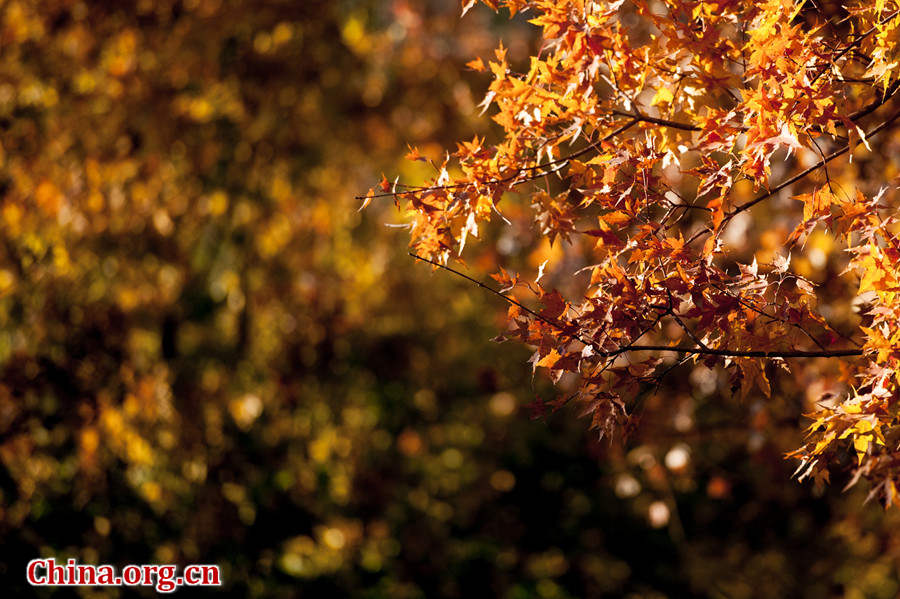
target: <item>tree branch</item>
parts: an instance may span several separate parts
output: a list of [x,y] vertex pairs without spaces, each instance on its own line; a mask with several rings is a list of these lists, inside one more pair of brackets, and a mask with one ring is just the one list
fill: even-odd
[[476,181],[438,186],[424,187],[419,187],[403,191],[391,192],[369,195],[356,195],[355,199],[362,200],[385,197],[394,197],[419,193],[464,188],[481,185],[495,185],[513,182],[513,185],[541,178],[559,169],[554,169],[550,172],[531,175],[518,181],[515,180],[524,172],[539,170],[558,165],[562,165],[595,149],[602,143],[611,139],[629,129],[641,120],[633,115],[627,115],[633,117],[630,121],[614,130],[605,136],[582,149],[566,156],[537,165],[517,169],[514,174],[504,178],[485,181]]
[[[723,230],[736,215],[749,209],[759,203],[768,199],[787,187],[793,184],[826,165],[831,161],[850,151],[849,143],[824,157],[815,164],[794,176],[784,181],[756,198],[738,206],[725,215],[719,229]],[[900,117],[900,110],[865,134],[866,138],[873,136],[884,130]],[[685,244],[690,244],[704,234],[712,232],[712,229],[703,229],[695,233]]]
[[613,357],[634,351],[667,351],[682,354],[711,355],[725,357],[770,358],[822,358],[860,356],[864,353],[862,349],[824,350],[813,351],[799,350],[775,350],[771,351],[751,350],[736,350],[702,347],[689,347],[658,345],[638,345],[632,344],[613,350],[605,350],[597,347],[595,343],[584,339],[577,334],[568,332],[563,324],[544,317],[515,300],[504,295],[495,289],[453,268],[419,255],[410,252],[409,256],[450,272],[465,279],[516,306],[545,323],[556,328],[569,337],[594,348],[594,355],[601,357]]
[[693,124],[669,120],[650,116],[637,112],[633,113],[617,110],[611,110],[612,114],[631,117],[642,122],[646,122],[663,126],[670,128],[688,131],[701,131],[702,128]]
[[617,350],[610,350],[603,352],[597,352],[598,355],[612,357],[628,351],[668,351],[685,354],[712,355],[726,357],[773,358],[820,358],[859,356],[863,355],[863,350],[859,349],[806,351],[802,350],[775,350],[771,351],[753,350],[738,350],[711,348],[687,347],[658,345],[635,345]]
[[411,257],[448,271],[460,277],[465,279],[495,295],[507,302],[514,305],[543,322],[556,328],[569,337],[582,343],[596,348],[595,344],[584,339],[576,333],[570,333],[562,323],[549,319],[534,311],[517,301],[505,295],[499,291],[453,268],[438,262],[411,252],[407,252]]
[[[738,214],[765,200],[774,195],[783,189],[804,178],[813,172],[824,166],[829,162],[846,153],[850,150],[850,143],[824,157],[817,163],[794,176],[781,183],[772,189],[756,198],[745,203],[737,207],[726,215],[723,224],[731,219]],[[867,138],[875,135],[885,129],[900,117],[900,110],[882,123],[865,134]]]

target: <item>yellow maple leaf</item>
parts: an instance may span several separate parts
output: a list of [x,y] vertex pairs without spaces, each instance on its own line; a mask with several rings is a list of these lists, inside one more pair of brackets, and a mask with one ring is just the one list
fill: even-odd
[[651,102],[653,106],[663,103],[671,103],[674,98],[674,94],[668,88],[661,87],[657,91]]
[[543,367],[552,368],[559,360],[561,356],[555,349],[535,364],[538,367]]
[[854,447],[857,453],[858,463],[862,464],[861,463],[863,458],[866,454],[869,446],[870,439],[869,435],[857,435],[853,441]]

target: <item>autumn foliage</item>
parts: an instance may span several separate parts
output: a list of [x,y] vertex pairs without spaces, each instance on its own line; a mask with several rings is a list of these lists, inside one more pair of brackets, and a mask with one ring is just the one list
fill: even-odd
[[[566,599],[576,597],[896,597],[900,591],[900,511],[864,503],[868,491],[889,498],[892,399],[871,382],[870,363],[892,369],[890,210],[896,206],[897,136],[885,123],[896,109],[891,4],[844,8],[816,0],[781,20],[776,6],[621,4],[616,9],[563,3],[486,7],[439,0],[6,0],[0,4],[0,580],[5,596],[35,596],[24,569],[37,556],[85,564],[216,563],[226,597],[290,597]],[[831,485],[792,484],[806,427],[822,418],[803,451],[818,461],[807,475]],[[157,596],[151,587],[46,589],[86,597]],[[824,74],[791,101],[796,61],[817,61]],[[744,85],[744,57],[766,72]],[[745,153],[751,124],[763,163]],[[405,242],[413,224],[414,253],[444,268],[411,259]],[[381,199],[353,199],[374,182]],[[747,45],[766,29],[779,43]]]
[[[491,57],[476,57],[468,66],[492,79],[481,106],[498,126],[496,141],[475,137],[441,159],[412,150],[408,158],[432,163],[435,176],[421,186],[385,179],[364,200],[389,195],[410,217],[413,254],[438,266],[463,261],[485,226],[520,227],[522,218],[542,237],[565,248],[531,275],[505,269],[503,253],[492,253],[495,279],[509,303],[508,326],[501,336],[533,347],[532,366],[560,382],[560,397],[538,404],[538,411],[575,401],[600,435],[616,435],[630,427],[632,408],[682,364],[698,363],[726,372],[738,397],[763,395],[778,403],[780,382],[790,378],[809,389],[806,408],[812,421],[802,445],[788,456],[798,460],[797,478],[824,483],[835,469],[850,469],[851,484],[864,477],[887,506],[900,500],[900,226],[897,219],[897,139],[892,129],[900,113],[900,6],[896,2],[690,1],[484,0],[539,28],[542,41],[528,62],[512,63],[502,43]],[[827,251],[815,247],[811,263],[827,263],[834,276],[825,281],[811,264],[806,243],[814,236]],[[463,14],[473,8],[474,0],[463,2]]]

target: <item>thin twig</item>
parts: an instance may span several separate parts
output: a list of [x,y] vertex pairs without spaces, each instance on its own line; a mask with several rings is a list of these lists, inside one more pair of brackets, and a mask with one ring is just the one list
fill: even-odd
[[[719,228],[720,232],[737,215],[749,209],[757,204],[770,198],[785,188],[799,181],[850,150],[850,144],[848,143],[820,160],[815,164],[781,183],[756,198],[738,206],[725,215]],[[900,110],[886,120],[865,134],[866,139],[884,130],[900,117]],[[711,233],[713,229],[701,229],[690,238],[685,245],[689,245],[705,233]]]
[[[632,118],[632,120],[616,129],[597,141],[593,142],[583,149],[563,157],[540,164],[531,166],[518,168],[513,174],[503,178],[484,181],[476,181],[454,184],[414,188],[404,191],[389,192],[370,195],[359,195],[354,198],[358,200],[363,200],[375,198],[392,197],[437,191],[471,187],[482,185],[495,185],[513,182],[513,185],[541,178],[550,173],[543,173],[532,175],[517,181],[516,180],[523,172],[540,170],[555,165],[561,165],[560,168],[570,161],[594,150],[602,144],[629,129],[638,123],[640,119]],[[549,172],[555,172],[558,168]]]
[[528,308],[519,302],[504,295],[495,289],[453,268],[419,255],[410,252],[409,255],[413,258],[451,272],[465,279],[516,306],[549,325],[554,327],[564,334],[594,348],[594,355],[601,357],[614,357],[632,351],[666,351],[685,354],[711,355],[725,357],[771,358],[820,358],[859,356],[863,354],[863,349],[852,349],[817,351],[791,350],[784,351],[738,350],[711,348],[658,345],[638,345],[632,344],[613,350],[602,350],[593,342],[584,339],[576,333],[570,333],[562,323],[551,320]]

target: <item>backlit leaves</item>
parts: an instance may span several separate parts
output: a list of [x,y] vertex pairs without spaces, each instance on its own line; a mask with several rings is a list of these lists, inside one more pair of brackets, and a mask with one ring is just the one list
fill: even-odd
[[[602,434],[614,433],[634,403],[672,368],[690,362],[727,371],[739,398],[761,394],[779,401],[777,376],[805,376],[833,357],[848,360],[839,377],[848,393],[843,404],[823,407],[810,442],[795,454],[803,460],[802,476],[827,481],[830,458],[839,447],[857,454],[857,473],[878,481],[894,480],[893,447],[884,443],[895,423],[900,333],[900,246],[897,220],[883,211],[895,197],[857,179],[854,159],[877,152],[900,113],[885,112],[898,88],[898,7],[895,2],[851,3],[840,21],[815,4],[783,0],[711,3],[675,1],[656,6],[643,3],[532,0],[498,3],[514,13],[525,9],[543,42],[527,62],[513,64],[502,44],[486,66],[479,58],[470,66],[493,77],[481,107],[503,129],[498,141],[463,143],[428,182],[393,196],[417,214],[411,242],[416,251],[441,263],[461,254],[467,241],[506,204],[552,244],[562,243],[568,260],[541,263],[539,281],[564,278],[573,263],[591,276],[566,285],[565,297],[538,284],[524,286],[543,307],[537,313],[510,309],[510,335],[535,348],[532,364],[559,380],[565,371],[577,379],[573,393]],[[741,220],[750,231],[764,231],[788,250],[802,253],[816,228],[844,249],[847,277],[858,274],[858,285],[844,285],[844,294],[873,297],[852,334],[841,333],[830,323],[836,294],[820,291],[809,277],[806,257],[792,263],[786,252],[752,251],[736,231]],[[503,276],[504,288],[516,285]]]

